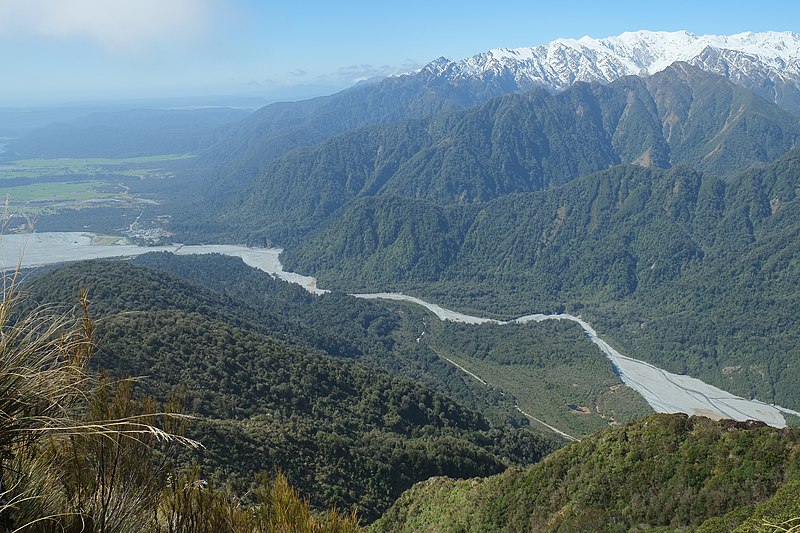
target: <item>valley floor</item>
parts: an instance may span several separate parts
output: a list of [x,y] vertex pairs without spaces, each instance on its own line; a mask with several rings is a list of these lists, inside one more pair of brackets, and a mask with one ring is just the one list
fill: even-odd
[[[506,322],[456,312],[411,296],[393,293],[354,294],[359,298],[392,300],[408,302],[423,306],[441,319],[469,324],[497,323],[504,324],[535,322],[546,320],[569,320],[577,323],[610,361],[624,383],[641,394],[656,412],[680,412],[717,418],[731,418],[735,420],[759,420],[776,427],[783,427],[787,424],[781,412],[800,416],[798,412],[754,400],[741,398],[691,377],[667,372],[648,363],[624,356],[598,336],[592,326],[579,317],[566,314],[547,315],[531,314]],[[327,291],[317,288],[315,278],[284,271],[278,257],[282,250],[277,248],[250,248],[238,245],[214,245],[143,247],[100,239],[94,234],[65,232],[4,236],[0,250],[0,264],[5,268],[42,266],[48,264],[85,259],[131,256],[153,251],[170,251],[180,255],[216,253],[239,257],[246,263],[287,281],[298,284],[316,295]]]

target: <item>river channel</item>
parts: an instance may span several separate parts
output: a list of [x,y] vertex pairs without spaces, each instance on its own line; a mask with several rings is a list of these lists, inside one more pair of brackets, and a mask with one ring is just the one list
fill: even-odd
[[[602,339],[591,325],[579,317],[567,314],[531,314],[505,322],[456,312],[411,296],[395,293],[354,294],[357,298],[404,301],[425,307],[440,319],[473,324],[493,323],[502,324],[537,322],[547,320],[568,320],[580,325],[588,337],[610,361],[624,383],[639,393],[656,412],[672,413],[679,412],[716,418],[729,418],[737,420],[759,420],[777,428],[787,425],[782,412],[800,416],[800,412],[754,400],[739,397],[690,376],[670,373],[649,363],[624,356]],[[5,235],[0,238],[0,267],[5,270],[19,266],[23,268],[87,259],[133,256],[153,251],[168,251],[180,255],[218,253],[241,258],[245,263],[289,282],[298,284],[315,294],[328,292],[318,288],[314,278],[284,271],[279,259],[280,249],[249,248],[237,245],[208,245],[143,247],[99,237],[92,233],[39,233],[23,235]]]

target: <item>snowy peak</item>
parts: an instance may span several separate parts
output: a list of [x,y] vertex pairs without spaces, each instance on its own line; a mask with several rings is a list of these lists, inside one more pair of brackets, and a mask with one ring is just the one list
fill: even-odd
[[438,76],[444,73],[449,66],[454,63],[448,59],[444,57],[440,57],[427,64],[420,72],[429,75]]
[[[637,31],[600,39],[585,36],[579,39],[559,39],[542,46],[516,49],[498,48],[455,62],[440,58],[421,70],[429,75],[440,76],[454,82],[472,80],[513,82],[516,90],[525,90],[535,86],[543,86],[555,90],[562,90],[578,81],[607,83],[626,75],[650,75],[663,70],[676,61],[685,61],[705,70],[723,75],[771,100],[778,102],[783,98],[800,101],[800,35],[790,32],[746,32],[728,36],[712,35],[695,35],[689,32]],[[775,87],[776,83],[789,83],[789,88]]]

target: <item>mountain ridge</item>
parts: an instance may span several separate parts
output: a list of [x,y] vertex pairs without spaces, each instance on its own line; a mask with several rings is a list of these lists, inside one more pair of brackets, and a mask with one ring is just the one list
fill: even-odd
[[[700,69],[720,75],[795,114],[800,116],[800,36],[789,32],[766,32],[718,37],[716,44],[736,37],[745,44],[736,49],[714,46],[705,46],[688,54],[658,52],[655,44],[649,43],[651,62],[639,65],[631,59],[621,59],[595,39],[591,48],[585,40],[559,40],[521,53],[500,48],[457,61],[439,57],[417,71],[401,73],[367,85],[357,85],[332,95],[292,103],[286,102],[265,106],[233,128],[222,128],[203,153],[203,161],[216,169],[215,177],[206,184],[212,192],[206,201],[230,200],[231,178],[219,180],[217,176],[231,176],[238,182],[248,182],[270,162],[298,148],[313,146],[333,137],[362,127],[413,119],[428,119],[441,113],[469,109],[499,96],[542,88],[552,92],[559,92],[580,81],[606,84],[629,75],[651,74],[646,67],[658,59],[661,71],[676,61],[686,61]],[[686,32],[637,32],[623,35],[646,35],[653,36],[684,35],[684,40],[701,39]],[[637,48],[633,39],[621,39],[619,35],[616,39],[633,53],[648,48],[643,44]],[[772,43],[766,49],[774,52],[762,59],[757,44]],[[541,57],[533,59],[535,49]]]
[[800,112],[795,97],[800,91],[800,36],[791,32],[746,32],[727,36],[715,35],[695,35],[685,31],[669,32],[643,30],[600,39],[585,36],[579,39],[557,39],[541,46],[517,48],[497,48],[455,61],[440,57],[412,74],[428,79],[440,78],[456,84],[470,80],[481,80],[488,83],[497,83],[501,79],[513,92],[541,87],[560,92],[578,81],[608,83],[627,75],[650,76],[679,61],[687,62],[704,70],[722,75],[780,105],[785,100],[787,111]]
[[[725,178],[752,166],[771,162],[800,142],[800,121],[777,106],[719,76],[684,63],[678,63],[646,79],[633,76],[621,78],[607,85],[581,82],[555,95],[539,87],[525,94],[507,94],[467,110],[442,113],[434,117],[360,128],[327,140],[313,147],[298,149],[266,165],[249,186],[239,185],[239,197],[222,211],[252,243],[277,242],[287,244],[315,230],[358,197],[389,194],[430,200],[443,205],[481,203],[506,194],[542,190],[621,163],[667,168],[686,164]],[[179,229],[192,231],[196,218]]]

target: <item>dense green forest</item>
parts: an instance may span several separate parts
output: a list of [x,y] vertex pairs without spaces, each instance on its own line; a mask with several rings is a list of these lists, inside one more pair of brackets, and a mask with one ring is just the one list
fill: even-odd
[[[360,300],[337,292],[315,298],[297,286],[281,282],[232,258],[216,256],[184,257],[167,254],[145,254],[133,262],[165,270],[223,292],[256,308],[272,310],[271,323],[294,331],[294,335],[333,355],[351,357],[417,381],[443,393],[486,415],[493,424],[518,426],[528,423],[514,407],[516,401],[527,412],[574,435],[584,435],[617,420],[623,422],[649,413],[650,409],[639,396],[623,386],[607,360],[574,324],[538,323],[515,329],[516,333],[510,336],[507,328],[485,326],[478,328],[464,327],[460,335],[480,338],[482,346],[491,346],[496,352],[507,349],[527,355],[519,367],[526,374],[525,387],[511,390],[504,375],[509,367],[499,367],[488,387],[463,374],[441,355],[469,366],[465,359],[475,356],[466,345],[449,346],[450,339],[462,326],[442,322],[415,306]],[[578,417],[568,406],[576,403],[593,406],[591,412]],[[606,410],[608,399],[616,406],[616,417]]]
[[[337,337],[325,339],[326,328],[307,338],[298,335],[312,327],[281,317],[280,305],[302,307],[302,298],[281,298],[280,292],[291,294],[294,288],[270,278],[265,283],[279,287],[276,294],[261,294],[277,303],[264,315],[247,303],[165,273],[124,262],[90,262],[71,265],[37,277],[27,289],[31,302],[73,302],[80,287],[87,288],[97,327],[94,366],[118,376],[138,376],[136,391],[164,403],[177,394],[188,412],[201,418],[187,425],[187,435],[205,444],[205,451],[181,454],[184,465],[197,460],[208,475],[247,491],[253,472],[280,470],[315,506],[355,509],[364,520],[375,519],[406,487],[433,474],[466,477],[500,472],[511,464],[532,464],[559,445],[559,441],[509,426],[494,427],[481,415],[424,386],[352,360],[379,361],[359,354],[370,353],[371,342],[391,342],[386,333],[392,326],[364,317]],[[196,272],[215,270],[230,275],[230,270],[216,269],[222,260],[242,264],[238,259],[213,257],[174,258],[184,266],[193,263]],[[327,311],[319,310],[313,319],[328,323],[332,331],[339,326],[324,313],[336,313],[343,324],[352,321],[339,301]],[[164,253],[142,261],[169,262]],[[365,330],[384,328],[384,334],[370,335]],[[375,305],[349,298],[371,309]],[[333,359],[325,346],[338,356]]]
[[797,428],[780,430],[753,423],[719,422],[682,415],[655,415],[619,428],[604,430],[584,440],[561,449],[537,465],[524,470],[512,469],[491,478],[456,481],[438,477],[419,484],[404,494],[370,530],[400,532],[433,531],[443,532],[522,531],[628,531],[635,530],[727,532],[732,531],[786,531],[797,526],[800,514],[798,449],[800,438]]
[[[482,413],[495,425],[525,425],[526,421],[513,408],[513,404],[498,392],[481,387],[416,340],[424,329],[427,313],[405,306],[392,309],[380,303],[361,300],[336,292],[316,298],[298,286],[277,280],[235,258],[216,255],[196,256],[176,256],[165,252],[138,256],[133,263],[168,272],[227,295],[227,301],[236,303],[228,308],[249,316],[248,321],[266,333],[321,350],[331,355],[360,361],[406,377],[441,392]],[[109,294],[113,294],[114,288],[109,286]]]
[[94,334],[96,325],[89,315],[85,291],[81,293],[78,317],[54,314],[51,307],[22,311],[16,281],[10,278],[5,280],[0,309],[2,336],[0,364],[0,408],[0,527],[5,532],[50,533],[54,532],[179,533],[207,533],[253,531],[355,532],[359,527],[356,512],[343,514],[335,509],[317,512],[292,488],[281,471],[256,475],[245,500],[230,486],[203,479],[196,463],[180,468],[175,460],[178,449],[201,449],[202,444],[184,436],[182,427],[187,419],[176,396],[164,404],[132,392],[133,380],[99,376],[88,368],[96,348]]
[[[623,162],[660,168],[684,164],[723,177],[730,177],[751,166],[770,162],[795,146],[800,138],[798,118],[721,77],[680,62],[649,78],[626,77],[607,85],[579,83],[556,95],[540,89],[523,94],[507,94],[465,110],[368,126],[338,135],[313,146],[298,149],[247,171],[228,168],[215,173],[209,188],[209,205],[217,206],[223,197],[230,201],[218,212],[178,215],[175,228],[188,238],[246,238],[253,243],[295,244],[363,196],[394,195],[430,200],[444,205],[480,203],[509,194],[546,189]],[[254,138],[258,134],[244,128]]]
[[738,394],[797,408],[800,404],[794,315],[784,311],[797,307],[798,285],[796,261],[800,152],[794,150],[776,162],[725,180],[682,167],[665,170],[621,166],[577,179],[561,187],[541,192],[503,196],[480,207],[441,207],[422,201],[389,197],[361,199],[324,230],[282,254],[288,269],[318,275],[322,286],[361,290],[405,290],[452,307],[509,318],[527,313],[563,310],[585,316],[627,355],[650,361],[675,373],[687,373]]

